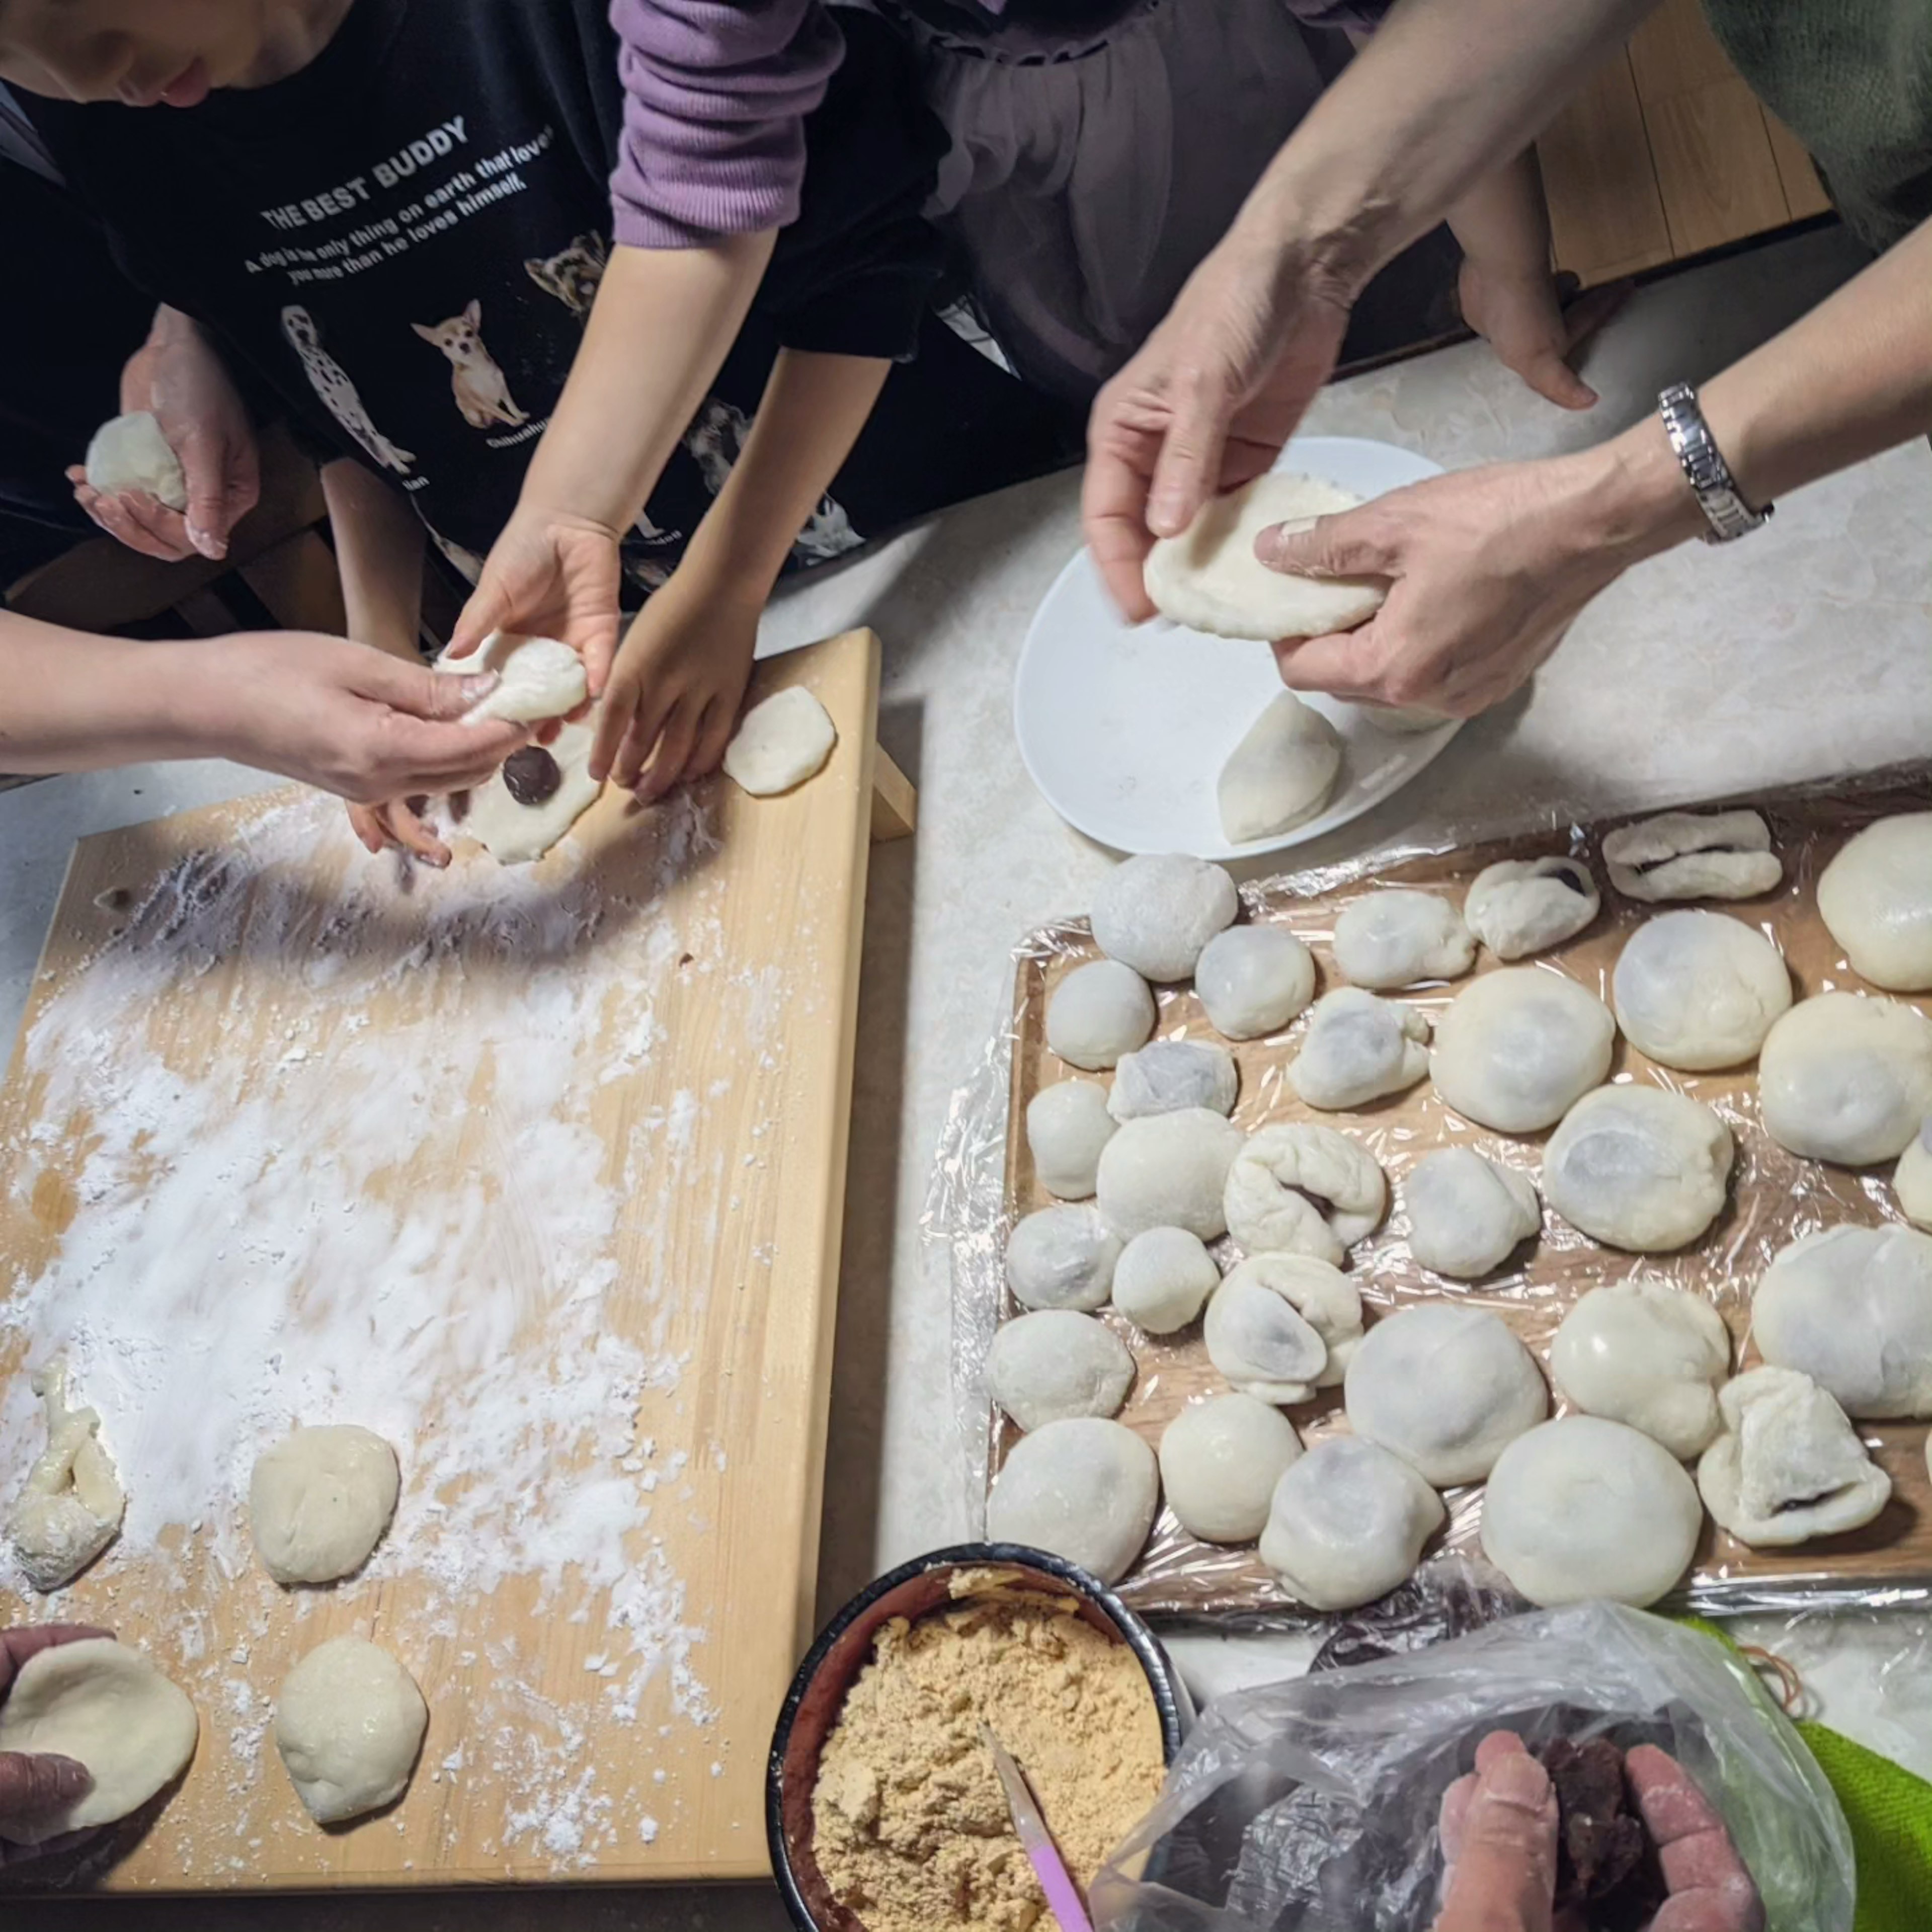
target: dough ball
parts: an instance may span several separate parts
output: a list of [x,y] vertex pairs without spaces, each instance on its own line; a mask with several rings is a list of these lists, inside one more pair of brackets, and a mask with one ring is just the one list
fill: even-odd
[[1166,1499],[1185,1531],[1204,1542],[1244,1544],[1258,1538],[1268,1519],[1271,1498],[1280,1478],[1303,1453],[1300,1439],[1287,1418],[1264,1402],[1239,1393],[1214,1397],[1185,1408],[1163,1432],[1158,1460]]
[[1335,787],[1343,758],[1342,742],[1329,720],[1291,693],[1285,692],[1270,702],[1238,745],[1222,770],[1218,782],[1218,802],[1224,834],[1232,844],[1274,836],[1313,818],[1324,806]]
[[1232,928],[1208,942],[1196,966],[1195,989],[1210,1024],[1226,1038],[1238,1040],[1258,1039],[1280,1030],[1307,1006],[1313,996],[1316,974],[1313,958],[1306,945],[1284,927],[1257,924]]
[[1790,974],[1782,955],[1763,934],[1723,914],[1687,909],[1658,915],[1640,928],[1625,945],[1616,963],[1612,982],[1616,1016],[1626,1036],[1652,1060],[1674,1069],[1697,1072],[1736,1066],[1755,1056],[1772,1024],[1792,1004]]
[[1584,1233],[1610,1246],[1641,1253],[1680,1249],[1699,1238],[1723,1210],[1736,1149],[1730,1130],[1711,1108],[1682,1094],[1647,1085],[1603,1087],[1586,1094],[1570,1109],[1548,1142],[1543,1171],[1543,1192],[1552,1207]]
[[1138,1556],[1152,1528],[1160,1498],[1155,1454],[1136,1433],[1116,1422],[1095,1418],[1052,1422],[1022,1438],[1010,1454],[988,1498],[987,1530],[989,1540],[1059,1555],[1108,1586],[1119,1582]]
[[1108,958],[1084,964],[1065,976],[1048,1000],[1046,1017],[1046,1039],[1052,1050],[1068,1064],[1089,1071],[1112,1069],[1122,1056],[1144,1045],[1152,1036],[1156,1021],[1156,1006],[1150,987],[1130,968]]
[[56,1646],[38,1653],[21,1667],[0,1710],[0,1751],[71,1757],[87,1768],[94,1783],[87,1794],[57,1810],[0,1819],[0,1836],[15,1844],[37,1844],[74,1831],[112,1823],[139,1809],[182,1773],[194,1755],[198,1734],[197,1715],[186,1695],[137,1652],[108,1637]]
[[1331,1128],[1316,1124],[1283,1124],[1264,1128],[1248,1138],[1228,1172],[1223,1204],[1226,1227],[1246,1253],[1303,1253],[1339,1265],[1348,1247],[1374,1232],[1387,1210],[1387,1181],[1381,1167],[1364,1148]]
[[1574,1407],[1637,1429],[1684,1461],[1694,1458],[1708,1446],[1720,1429],[1718,1390],[1730,1370],[1731,1336],[1717,1309],[1702,1297],[1652,1278],[1638,1277],[1592,1289],[1580,1298],[1559,1325],[1550,1350],[1551,1373],[1558,1390]]
[[1828,992],[1800,1001],[1772,1026],[1760,1054],[1760,1106],[1763,1126],[1772,1138],[1795,1154],[1849,1166],[1867,1166],[1900,1155],[1932,1111],[1932,1020],[1902,1001]]
[[1463,920],[1476,938],[1498,958],[1508,962],[1547,950],[1576,935],[1595,920],[1600,899],[1591,870],[1581,860],[1552,854],[1534,860],[1498,862],[1479,872],[1466,894]]
[[589,692],[584,661],[568,645],[554,638],[500,631],[491,633],[475,652],[461,659],[440,657],[435,667],[440,673],[461,675],[494,671],[500,676],[496,688],[464,714],[464,722],[473,723],[494,720],[532,723],[562,718],[584,704]]
[[1064,1310],[1048,1310],[1022,1316],[1000,1327],[989,1349],[986,1372],[987,1394],[1023,1430],[1030,1432],[1048,1423],[1081,1417],[1109,1418],[1118,1414],[1136,1372],[1132,1356],[1117,1335],[1090,1316]]
[[1460,993],[1436,1022],[1431,1070],[1436,1090],[1448,1106],[1478,1124],[1509,1134],[1530,1134],[1554,1124],[1582,1094],[1603,1082],[1610,1070],[1616,1029],[1609,1009],[1577,982],[1555,971],[1535,968],[1510,968],[1484,974]]
[[1932,1417],[1932,1237],[1908,1228],[1840,1226],[1804,1237],[1780,1251],[1762,1276],[1753,1300],[1753,1334],[1765,1361],[1808,1375],[1833,1396],[1851,1416],[1861,1419]]
[[1232,1269],[1208,1304],[1204,1335],[1210,1360],[1233,1388],[1270,1404],[1292,1405],[1310,1400],[1317,1388],[1340,1384],[1363,1338],[1363,1310],[1358,1291],[1346,1275],[1329,1263],[1305,1255],[1276,1252],[1254,1256]]
[[1428,1021],[1419,1010],[1351,986],[1330,992],[1314,1006],[1298,1054],[1285,1072],[1288,1085],[1307,1106],[1324,1110],[1348,1109],[1413,1085],[1428,1074]]
[[470,794],[467,811],[453,827],[477,841],[501,865],[520,864],[541,858],[556,844],[602,794],[602,784],[590,776],[588,765],[597,729],[593,718],[565,724],[548,746],[528,745],[514,754],[485,784]]
[[1343,1382],[1347,1413],[1354,1432],[1399,1454],[1437,1488],[1484,1480],[1505,1445],[1540,1422],[1547,1413],[1547,1394],[1541,1375],[1526,1348],[1499,1317],[1482,1310],[1443,1301],[1411,1306],[1376,1322],[1354,1351]]
[[381,1437],[357,1425],[334,1425],[298,1430],[256,1458],[249,1496],[251,1533],[263,1567],[282,1584],[330,1582],[352,1574],[367,1561],[389,1526],[399,1496],[399,1472],[395,1451]]
[[1788,1546],[1861,1528],[1880,1514],[1891,1496],[1892,1480],[1874,1465],[1839,1404],[1807,1376],[1789,1370],[1767,1366],[1730,1381],[1720,1394],[1724,1430],[1710,1446],[1697,1466],[1698,1489],[1712,1516],[1734,1537],[1754,1547]]
[[1156,542],[1145,563],[1144,579],[1148,596],[1162,614],[1189,628],[1224,638],[1267,641],[1348,630],[1367,620],[1385,600],[1386,579],[1315,578],[1271,570],[1255,556],[1255,541],[1263,531],[1278,524],[1305,530],[1318,517],[1357,507],[1363,500],[1334,484],[1306,476],[1282,472],[1268,475],[1209,502],[1181,535]]
[[838,740],[836,726],[820,699],[803,686],[792,686],[763,700],[746,713],[723,756],[723,770],[748,794],[760,797],[784,794],[817,775],[828,760]]
[[1546,1608],[1598,1598],[1646,1607],[1675,1587],[1690,1564],[1704,1518],[1696,1486],[1679,1462],[1652,1438],[1620,1423],[1574,1415],[1544,1424],[1511,1442],[1495,1462],[1482,1503],[1481,1535],[1484,1552],[1524,1597]]
[[86,457],[86,481],[93,489],[106,496],[131,491],[146,492],[167,509],[185,513],[189,499],[184,470],[157,419],[150,412],[136,412],[116,417],[100,427],[90,442]]
[[1008,1242],[1006,1254],[1006,1279],[1016,1299],[1026,1308],[1092,1311],[1107,1302],[1115,1264],[1120,1251],[1120,1243],[1092,1205],[1049,1207],[1028,1215],[1018,1222]]
[[1647,902],[1708,898],[1730,899],[1755,897],[1775,887],[1782,876],[1781,863],[1771,848],[1770,830],[1760,815],[1748,809],[1709,814],[1671,812],[1611,832],[1603,839],[1602,852],[1614,886],[1627,897]]
[[1540,1231],[1541,1212],[1535,1189],[1526,1175],[1460,1146],[1433,1152],[1419,1162],[1404,1185],[1404,1201],[1410,1221],[1409,1245],[1412,1256],[1420,1265],[1456,1280],[1473,1280],[1498,1267],[1521,1243]]
[[276,1743],[297,1795],[316,1822],[327,1824],[362,1815],[392,1803],[404,1792],[421,1748],[428,1718],[428,1707],[412,1676],[390,1653],[358,1637],[343,1637],[326,1642],[307,1654],[285,1677],[277,1701],[274,1726]]
[[1185,980],[1192,974],[1201,952],[1212,938],[1234,923],[1240,910],[1238,894],[1232,877],[1219,866],[1181,855],[1145,855],[1129,858],[1109,874],[1095,894],[1090,920],[1094,938],[1103,952],[1156,983]]
[[1348,980],[1358,986],[1384,990],[1453,979],[1468,971],[1474,961],[1475,941],[1459,914],[1447,901],[1430,893],[1400,888],[1370,892],[1346,906],[1336,920],[1332,946],[1336,964]]
[[1114,1307],[1148,1334],[1164,1335],[1182,1330],[1195,1321],[1220,1282],[1220,1270],[1200,1238],[1184,1228],[1156,1226],[1134,1237],[1123,1250],[1114,1274],[1113,1297]]
[[1418,1564],[1424,1546],[1447,1518],[1444,1505],[1433,1489],[1407,1462],[1372,1442],[1347,1436],[1323,1438],[1287,1470],[1277,1485],[1260,1546],[1261,1558],[1301,1603],[1317,1611],[1353,1609],[1382,1597],[1407,1580]]
[[1099,1167],[1097,1196],[1100,1208],[1109,1227],[1124,1240],[1162,1226],[1184,1228],[1206,1242],[1227,1232],[1223,1198],[1229,1171],[1246,1138],[1228,1120],[1208,1109],[1191,1108],[1137,1118],[1124,1124],[1103,1150]]
[[1894,1178],[1894,1186],[1900,1208],[1907,1220],[1921,1229],[1932,1230],[1932,1116],[1929,1116],[1920,1131],[1899,1158]]
[[1120,1059],[1107,1106],[1114,1119],[1122,1122],[1153,1114],[1190,1109],[1205,1109],[1226,1116],[1232,1112],[1238,1093],[1238,1076],[1234,1060],[1225,1048],[1214,1042],[1157,1040]]
[[57,1360],[30,1377],[30,1388],[43,1400],[48,1443],[29,1471],[4,1527],[16,1562],[32,1588],[50,1594],[72,1582],[101,1554],[118,1533],[127,1499],[112,1462],[98,1437],[100,1418],[92,1408],[74,1409],[68,1402],[65,1362]]
[[1038,1181],[1050,1193],[1064,1201],[1088,1199],[1094,1192],[1100,1154],[1116,1129],[1106,1090],[1091,1082],[1068,1080],[1041,1089],[1028,1104],[1025,1116],[1028,1142]]
[[1870,984],[1899,992],[1932,990],[1932,812],[1921,812],[1878,820],[1849,841],[1821,873],[1816,890],[1820,913],[1855,970]]

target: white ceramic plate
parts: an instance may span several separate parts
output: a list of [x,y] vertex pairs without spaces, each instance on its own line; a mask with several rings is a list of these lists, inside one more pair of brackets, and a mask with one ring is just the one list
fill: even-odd
[[[1268,703],[1282,691],[1274,656],[1266,644],[1214,638],[1160,621],[1131,628],[1115,612],[1084,550],[1062,572],[1036,610],[1023,648],[1015,685],[1015,724],[1022,756],[1037,787],[1068,824],[1106,846],[1130,854],[1182,852],[1209,860],[1243,857],[1285,848],[1326,835],[1368,811],[1433,761],[1460,728],[1456,720],[1420,734],[1390,731],[1372,723],[1372,712],[1318,694],[1306,700],[1329,718],[1345,740],[1345,762],[1335,794],[1321,815],[1270,838],[1231,846],[1220,827],[1216,785],[1224,762]],[[1364,439],[1311,436],[1292,440],[1276,467],[1321,476],[1366,498],[1441,473],[1440,466],[1417,454]]]

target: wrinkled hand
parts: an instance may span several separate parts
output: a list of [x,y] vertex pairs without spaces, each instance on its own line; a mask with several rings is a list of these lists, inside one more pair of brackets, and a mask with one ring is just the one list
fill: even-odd
[[584,660],[590,698],[602,695],[616,647],[620,620],[621,572],[618,533],[587,520],[519,509],[499,537],[454,632],[446,656],[458,658],[471,655],[492,632],[501,630],[554,638],[572,646]]
[[[92,1786],[91,1774],[78,1761],[58,1755],[0,1753],[0,1830],[9,1822],[31,1822],[84,1796]],[[0,1631],[0,1700],[4,1700],[20,1668],[41,1651],[69,1642],[109,1636],[112,1633],[88,1625],[46,1625]],[[0,1863],[22,1861],[64,1850],[92,1834],[69,1834],[35,1846],[19,1845],[0,1838]]]
[[1561,305],[1554,278],[1540,266],[1524,272],[1466,257],[1459,272],[1459,297],[1467,326],[1487,340],[1499,360],[1535,392],[1566,410],[1580,410],[1594,406],[1598,395],[1570,367],[1568,358],[1623,305],[1630,285],[1623,283],[1591,291],[1565,309]]
[[1270,469],[1337,359],[1348,322],[1348,303],[1298,258],[1250,242],[1237,232],[1204,260],[1146,344],[1100,391],[1090,417],[1082,509],[1087,541],[1112,600],[1131,622],[1154,616],[1142,568],[1155,538],[1179,533],[1212,495],[1242,484]]
[[171,562],[198,555],[218,560],[226,556],[232,530],[257,502],[260,489],[259,447],[244,406],[217,352],[189,319],[164,309],[148,341],[128,363],[122,374],[121,406],[123,412],[151,412],[184,467],[189,502],[185,513],[171,510],[144,490],[104,496],[88,484],[84,465],[68,471],[80,507],[103,530],[138,552]]

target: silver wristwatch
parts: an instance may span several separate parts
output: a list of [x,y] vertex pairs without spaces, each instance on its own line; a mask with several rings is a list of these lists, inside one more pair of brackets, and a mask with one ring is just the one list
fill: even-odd
[[1660,413],[1670,443],[1709,524],[1702,540],[1712,544],[1732,541],[1762,526],[1774,514],[1772,504],[1754,510],[1743,498],[1706,422],[1692,386],[1679,383],[1663,391],[1658,398]]

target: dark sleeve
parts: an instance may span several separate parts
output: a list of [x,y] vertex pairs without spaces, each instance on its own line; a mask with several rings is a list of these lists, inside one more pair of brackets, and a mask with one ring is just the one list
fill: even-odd
[[774,323],[782,346],[806,351],[907,360],[915,352],[921,316],[946,267],[944,240],[920,212],[933,191],[946,140],[936,118],[925,105],[910,44],[874,15],[851,9],[839,10],[846,52],[820,106],[806,120],[806,158],[800,218],[780,233],[755,306]]

